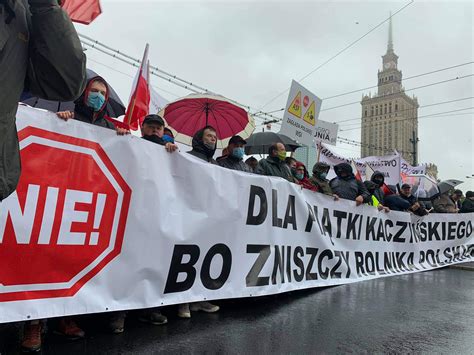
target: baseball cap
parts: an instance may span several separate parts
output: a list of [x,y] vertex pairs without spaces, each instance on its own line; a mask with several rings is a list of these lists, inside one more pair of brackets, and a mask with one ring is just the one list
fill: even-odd
[[411,185],[410,185],[406,183],[404,183],[403,185],[402,183],[401,189],[406,189],[411,188]]
[[242,137],[238,135],[234,135],[234,137],[233,135],[229,141],[229,144],[237,144],[241,143],[243,144],[247,144],[247,143]]
[[143,124],[156,123],[163,126],[165,125],[163,118],[156,114],[151,114],[146,116],[143,122]]

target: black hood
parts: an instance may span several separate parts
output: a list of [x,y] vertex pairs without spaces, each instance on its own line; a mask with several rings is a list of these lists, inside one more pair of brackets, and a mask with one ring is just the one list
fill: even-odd
[[[334,166],[334,170],[338,178],[346,180],[348,180],[356,177],[354,175],[353,173],[351,165],[347,163],[341,163],[339,164]],[[345,172],[349,175],[346,177],[342,178],[340,174],[344,172]]]
[[103,78],[99,76],[91,77],[88,81],[85,89],[79,98],[74,101],[75,105],[75,111],[85,116],[91,120],[95,111],[91,107],[87,106],[86,101],[86,93],[90,88],[90,87],[94,81],[99,81],[104,83],[107,89],[107,91],[104,104],[101,109],[97,111],[97,115],[96,120],[104,117],[106,113],[106,109],[108,101],[109,95],[109,87],[107,83]]
[[203,142],[203,138],[204,130],[208,128],[210,128],[214,130],[214,128],[210,126],[206,126],[195,133],[192,140],[192,145],[193,151],[195,151],[205,155],[208,159],[209,161],[214,155],[216,150],[217,144],[215,145],[214,149],[210,149],[205,146]]
[[[372,176],[371,178],[371,182],[375,183],[378,187],[381,187],[384,183],[384,175],[383,173],[379,171],[375,171]],[[380,177],[382,178],[382,182],[381,183],[377,183],[375,180],[378,178],[376,177]]]

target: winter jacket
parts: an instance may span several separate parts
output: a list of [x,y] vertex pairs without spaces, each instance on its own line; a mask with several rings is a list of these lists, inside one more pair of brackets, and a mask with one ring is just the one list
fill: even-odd
[[389,208],[390,210],[397,211],[402,211],[407,212],[411,205],[410,202],[405,199],[403,199],[400,195],[394,194],[385,197],[385,202],[384,206]]
[[[407,201],[410,205],[411,208],[415,203],[417,203],[418,202],[416,197],[412,195],[408,196],[402,195],[400,195],[401,198]],[[415,210],[411,210],[414,214],[420,216],[424,216],[428,214],[428,213],[424,207],[421,203],[419,203],[420,207],[419,208]]]
[[[74,101],[75,105],[74,114],[74,119],[87,123],[102,127],[111,129],[115,129],[114,124],[106,119],[106,109],[109,96],[109,87],[105,80],[101,76],[97,76],[88,80],[86,87],[84,91],[78,99]],[[100,80],[106,85],[107,89],[106,99],[101,109],[96,112],[90,107],[86,105],[87,100],[86,93],[89,89],[92,84],[95,80]]]
[[[338,195],[341,198],[350,200],[354,201],[359,195],[363,197],[364,203],[369,203],[371,200],[371,195],[366,188],[364,184],[360,181],[356,179],[352,172],[352,168],[349,164],[345,163],[341,163],[334,167],[337,177],[330,181],[330,186],[334,194]],[[344,172],[349,175],[344,177],[340,174]]]
[[338,195],[341,198],[354,201],[360,194],[363,198],[364,203],[369,203],[371,200],[371,194],[367,190],[364,185],[361,181],[357,180],[353,177],[349,179],[343,179],[336,177],[330,181],[330,186],[334,194]]
[[[372,174],[371,181],[378,186],[376,188],[373,193],[373,194],[376,198],[380,204],[384,205],[384,201],[385,195],[382,189],[382,187],[384,184],[384,176],[382,172],[376,171]],[[381,183],[376,182],[377,178],[378,179],[381,178]]]
[[217,161],[218,165],[228,169],[242,171],[246,172],[251,173],[253,172],[251,168],[241,159],[235,157],[231,155],[227,155]]
[[316,187],[316,191],[327,195],[332,196],[333,194],[332,190],[330,186],[329,180],[319,178],[313,174],[311,178],[309,179],[312,184]]
[[461,213],[467,213],[474,212],[474,201],[473,201],[468,198],[467,198],[463,201],[462,206],[460,212]]
[[216,160],[213,159],[213,155],[215,154],[216,146],[214,149],[210,149],[205,146],[203,141],[203,137],[204,131],[206,128],[201,129],[194,134],[192,141],[192,150],[187,152],[187,153],[192,155],[198,158],[206,161],[212,164],[217,164]]
[[451,198],[448,193],[442,193],[438,198],[433,201],[433,207],[435,212],[438,213],[456,213],[456,205],[454,201]]
[[269,156],[266,158],[260,160],[255,171],[257,174],[269,176],[275,176],[283,178],[291,182],[295,182],[291,174],[290,170],[284,161],[282,161],[277,157],[273,157]]
[[15,189],[19,179],[21,169],[18,140],[15,119],[19,100],[22,92],[26,89],[36,96],[49,100],[70,101],[78,97],[84,89],[86,73],[86,60],[77,34],[69,18],[57,4],[57,0],[20,0],[10,1],[0,0],[0,163],[0,201],[5,198]]

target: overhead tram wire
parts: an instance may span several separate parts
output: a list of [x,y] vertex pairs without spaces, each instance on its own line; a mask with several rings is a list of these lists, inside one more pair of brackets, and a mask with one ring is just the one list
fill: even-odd
[[[354,41],[324,62],[304,76],[299,80],[300,82],[304,80],[318,70],[330,62],[344,52],[360,41],[368,35],[380,27],[388,21],[393,17],[402,11],[414,2],[414,0],[411,1],[398,10],[393,14],[381,22],[371,29],[366,33]],[[260,112],[265,107],[290,90],[290,88],[286,89],[260,107],[258,110]]]
[[[123,62],[138,68],[140,64],[136,64],[130,61],[125,59],[109,53],[102,49],[97,47],[92,44],[87,43],[83,41],[81,41],[82,44],[88,46],[93,49],[97,50],[105,54],[110,55],[119,60]],[[162,79],[181,87],[194,92],[198,94],[199,91],[189,87],[189,86],[179,83],[168,77],[166,77],[152,70],[151,69],[150,74],[154,75]]]
[[[441,72],[468,65],[473,64],[474,64],[473,60],[472,62],[468,62],[448,67],[443,68],[436,70],[420,74],[411,76],[409,77],[403,78],[403,82],[411,79],[416,78]],[[375,85],[373,86],[367,87],[355,90],[340,94],[338,94],[331,96],[323,98],[322,100],[327,100],[340,97],[359,92],[375,88],[379,87],[377,86],[379,85]],[[399,81],[394,81],[397,82]]]
[[[346,144],[353,145],[361,147],[366,147],[376,149],[382,151],[390,151],[393,149],[387,146],[379,146],[372,144],[363,144],[362,142],[349,139],[341,136],[337,136],[337,140],[341,143]],[[455,112],[466,111],[464,110],[474,109],[474,105],[473,107],[469,107],[460,109],[441,112],[434,113],[426,115],[420,116],[417,118],[434,117],[443,117],[442,115],[451,113]],[[401,153],[406,154],[413,154],[409,151],[405,152],[406,151],[397,150]],[[356,129],[360,129],[361,127],[357,128],[354,128],[342,130],[340,131],[343,132]],[[414,118],[410,118],[397,121],[399,122],[407,120],[411,120]]]
[[[470,61],[472,62],[468,62],[448,67],[441,68],[436,70],[424,73],[411,76],[403,79],[404,82],[411,79],[420,77],[437,73],[472,64],[474,64],[474,62]],[[375,85],[371,86],[335,95],[323,98],[321,99],[324,101],[331,99],[340,97],[359,92],[379,87]],[[259,112],[258,114],[264,115],[273,113],[285,110],[285,108],[281,108],[273,111],[265,112]],[[346,121],[338,121],[334,123],[344,122]],[[353,120],[358,119],[357,117]]]
[[[422,118],[431,117],[441,117],[441,115],[446,114],[462,111],[473,109],[474,109],[474,106],[470,107],[464,108],[459,109],[442,112],[441,112],[430,114],[419,116],[416,118],[406,118],[396,121],[396,123],[405,121],[409,120],[413,120]],[[353,130],[360,129],[363,127],[361,126],[359,127],[357,127],[345,129],[341,129],[341,133],[342,132]]]
[[[92,44],[82,41],[86,45],[91,48],[113,57],[135,67],[139,66],[140,61],[118,50],[112,48],[96,40],[90,39],[94,43]],[[284,110],[284,108],[268,112],[263,112],[259,113],[256,109],[250,106],[242,104],[234,100],[228,99],[237,105],[247,109],[251,115],[252,115],[257,119],[264,120],[263,124],[266,124],[265,120],[269,117],[277,121],[282,119],[271,114],[272,113],[282,111]],[[199,92],[199,91],[181,83],[175,82],[173,78],[178,76],[170,74],[171,78],[163,77],[152,70],[152,74],[157,76],[173,84],[195,93]],[[465,65],[472,63],[465,63],[454,66],[443,68],[430,72],[412,76],[409,78],[417,77]],[[189,83],[191,85],[200,90],[206,90],[210,93],[211,91],[180,78],[179,79],[183,82]],[[96,44],[103,46],[113,52],[115,53],[110,53],[96,46]],[[136,63],[131,62],[122,58],[118,57],[118,55],[133,59]],[[158,68],[157,69],[161,72],[168,73]],[[81,35],[86,38],[91,38],[83,35]],[[430,85],[434,85],[437,83],[429,84]],[[152,68],[157,68],[155,67],[149,66]],[[415,89],[408,89],[413,91]],[[251,112],[253,110],[256,112]]]
[[[89,43],[82,38],[80,42],[92,49],[94,49],[130,65],[137,67],[139,67],[141,61],[122,52],[93,39],[88,40],[94,43]],[[170,74],[154,66],[150,66],[150,73],[158,77],[171,83],[186,89],[194,93],[200,93],[204,92],[210,94],[219,95],[211,91],[186,80],[179,78],[175,75]],[[251,115],[255,115],[253,111],[257,111],[256,109],[232,99],[225,98],[238,106],[239,106],[247,110]],[[89,37],[82,35],[80,36],[88,39]],[[105,49],[97,47],[99,46],[105,47]],[[167,73],[164,75],[161,73]]]
[[[433,86],[457,80],[463,79],[474,76],[474,74],[470,74],[462,76],[458,76],[454,78],[441,81],[416,87],[408,89],[403,90],[404,93],[410,91],[416,90],[422,88]],[[326,109],[321,110],[321,112],[335,109],[352,105],[356,104],[360,104],[361,100],[357,100],[359,101],[356,101],[331,107]],[[397,95],[401,92],[396,92],[394,93],[382,96],[381,97],[385,98]]]
[[[470,77],[474,76],[474,74],[471,74],[459,77],[458,77],[451,79],[446,80],[428,84],[421,86],[404,90],[404,92],[411,91],[427,87],[429,87],[442,84],[453,81]],[[333,107],[329,109],[321,110],[321,112],[337,108],[351,105],[356,103],[360,103],[360,101],[356,101],[358,102],[354,102]],[[264,115],[267,116],[279,121],[279,122],[282,121],[282,118],[269,114]],[[355,120],[360,119],[361,119],[359,116],[358,118],[354,118],[340,121],[335,121],[332,123],[338,123]],[[384,98],[391,97],[389,96],[400,94],[398,93],[393,93],[395,94],[391,94],[383,96]],[[419,106],[421,107],[425,107],[429,105],[422,105],[424,106]],[[279,109],[281,110],[277,110],[277,111],[281,111],[285,109]],[[255,114],[261,116],[263,115],[261,114]],[[273,123],[278,123],[276,122],[270,122]]]
[[[79,37],[83,38],[93,43],[94,45],[98,45],[116,54],[124,57],[134,62],[140,66],[141,60],[133,57],[125,53],[111,47],[103,43],[83,34],[78,33]],[[213,92],[205,88],[183,79],[173,74],[171,74],[155,66],[150,65],[150,69],[154,69],[157,72],[167,76],[175,80],[184,84],[189,87],[193,87],[203,92],[209,93],[213,93]]]
[[[134,78],[133,75],[128,74],[113,67],[96,60],[92,58],[88,57],[87,60],[90,61],[94,62],[107,68],[111,70],[131,78]],[[154,88],[167,93],[175,97],[179,97],[181,96],[162,88],[155,85],[150,85]]]
[[[463,101],[471,99],[474,99],[474,97],[466,97],[468,98],[455,99],[447,101],[434,103],[420,106],[419,105],[418,109],[424,108],[441,105],[456,102]],[[407,109],[399,110],[388,113],[390,115],[398,114],[401,113],[413,110],[413,108],[409,108]],[[347,122],[356,120],[360,120],[364,118],[365,117],[359,117],[355,118],[344,120],[333,122],[339,124],[343,122]],[[379,115],[374,116],[368,116],[366,117],[370,123],[378,118]],[[347,126],[352,125],[359,125],[360,123],[359,122],[355,123],[347,124]],[[392,118],[396,118],[396,116],[392,116]],[[388,115],[386,114],[381,114],[384,115]]]

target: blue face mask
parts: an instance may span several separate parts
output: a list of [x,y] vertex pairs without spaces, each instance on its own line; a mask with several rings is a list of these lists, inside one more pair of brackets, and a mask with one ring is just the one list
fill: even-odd
[[320,174],[320,178],[322,179],[326,179],[327,175],[327,174],[328,173],[324,172]]
[[105,96],[99,92],[90,92],[87,99],[87,106],[91,108],[96,112],[100,110],[104,104],[105,102]]
[[296,173],[295,176],[298,180],[302,180],[304,178],[304,174],[300,173]]
[[171,136],[167,135],[163,135],[162,139],[166,142],[174,143],[174,139]]
[[235,149],[234,147],[232,154],[235,158],[242,159],[244,156],[244,148],[242,147],[236,147]]

